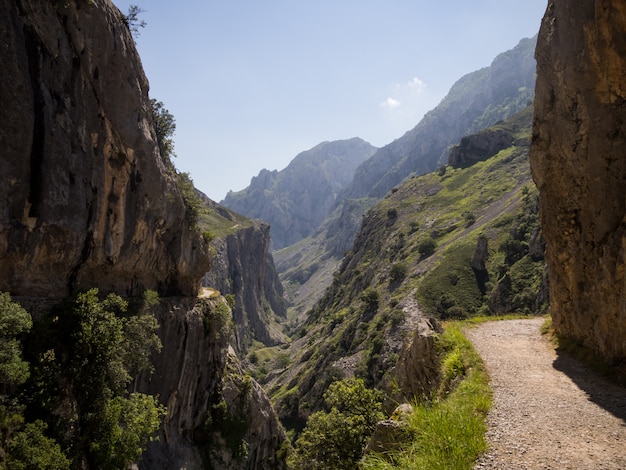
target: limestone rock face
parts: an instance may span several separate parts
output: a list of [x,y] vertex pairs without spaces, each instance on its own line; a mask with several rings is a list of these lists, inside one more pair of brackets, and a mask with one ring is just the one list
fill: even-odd
[[234,338],[237,351],[245,354],[252,338],[267,345],[275,345],[285,341],[284,335],[277,329],[271,327],[274,315],[286,319],[286,308],[283,298],[283,289],[275,270],[272,256],[269,250],[270,242],[269,225],[257,220],[252,226],[238,230],[237,232],[215,242],[216,254],[211,270],[204,276],[203,285],[217,289],[224,295],[231,294],[235,296],[235,305],[233,309],[233,319],[235,326]]
[[[433,318],[421,316],[411,339],[404,344],[396,364],[390,373],[391,379],[386,381],[385,387],[392,402],[397,403],[407,399],[411,400],[427,396],[439,383],[439,358],[435,342],[437,334],[442,332],[441,325]],[[394,386],[388,386],[390,382],[394,382]]]
[[536,54],[538,64],[531,164],[533,176],[541,194],[541,215],[550,279],[551,312],[554,326],[559,334],[573,339],[595,350],[610,359],[626,358],[626,287],[624,274],[626,263],[626,160],[623,155],[626,144],[626,121],[623,116],[626,98],[626,4],[607,0],[577,2],[573,0],[550,1],[541,27]]
[[172,178],[168,176],[160,157],[152,124],[147,82],[130,33],[119,10],[108,0],[89,2],[62,2],[26,0],[0,0],[3,18],[0,24],[0,107],[3,116],[0,128],[0,172],[3,182],[0,186],[0,289],[18,295],[59,298],[76,289],[98,286],[101,292],[131,294],[152,288],[164,294],[196,294],[202,274],[208,269],[209,259],[200,237],[189,228],[182,199]]
[[490,129],[490,130],[467,136],[462,138],[459,145],[456,146],[451,150],[448,161],[449,165],[456,167],[465,167],[470,166],[476,162],[485,160],[496,154],[501,150],[510,147],[514,141],[514,137],[507,131],[500,129]]
[[257,383],[244,373],[234,353],[229,351],[230,313],[225,307],[225,300],[219,297],[210,299],[170,298],[162,301],[157,317],[160,325],[159,335],[163,344],[163,350],[154,357],[155,372],[152,376],[142,375],[135,384],[138,391],[159,396],[161,401],[169,410],[159,434],[160,439],[150,444],[139,464],[140,469],[184,468],[191,469],[284,469],[284,457],[279,457],[278,452],[282,445],[288,445],[286,435],[275,414],[267,395]]

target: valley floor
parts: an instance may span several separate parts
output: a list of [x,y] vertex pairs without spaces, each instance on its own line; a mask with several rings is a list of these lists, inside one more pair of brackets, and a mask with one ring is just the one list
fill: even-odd
[[541,336],[540,331],[544,318],[535,318],[530,320],[515,320],[485,323],[467,330],[467,335],[484,361],[491,378],[491,385],[494,395],[493,407],[489,413],[487,439],[490,450],[476,464],[476,469],[505,469],[509,470],[552,469],[626,469],[626,389],[607,383],[574,360],[555,351],[547,339]]

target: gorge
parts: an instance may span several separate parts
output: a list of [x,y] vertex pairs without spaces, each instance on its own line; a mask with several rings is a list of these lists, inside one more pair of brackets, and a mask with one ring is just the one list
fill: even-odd
[[[625,142],[622,116],[626,10],[607,0],[578,4],[569,0],[550,2],[538,38],[524,39],[484,68],[458,79],[444,100],[410,131],[380,149],[358,138],[322,143],[298,155],[284,171],[262,170],[244,191],[228,194],[221,205],[194,189],[188,175],[178,172],[160,148],[153,105],[127,17],[108,0],[0,0],[0,61],[0,149],[0,291],[11,295],[0,299],[0,463],[22,468],[182,468],[251,469],[324,468],[333,458],[309,446],[313,425],[344,413],[352,393],[367,399],[367,410],[353,420],[329,427],[349,431],[366,416],[368,423],[344,464],[351,469],[361,458],[377,421],[398,428],[411,403],[444,403],[477,368],[466,351],[450,345],[448,323],[479,316],[551,314],[556,333],[620,367],[626,358],[624,307],[625,173],[621,152]],[[401,432],[393,439],[370,443],[368,449],[395,450],[408,436]],[[19,442],[58,463],[37,466]]]

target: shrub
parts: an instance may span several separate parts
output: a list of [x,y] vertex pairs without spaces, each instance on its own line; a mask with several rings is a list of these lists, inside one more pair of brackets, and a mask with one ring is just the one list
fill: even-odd
[[397,263],[392,266],[390,272],[390,281],[393,283],[401,282],[405,277],[407,273],[408,269],[407,265],[404,263]]
[[360,299],[365,303],[366,310],[370,311],[374,311],[378,309],[379,303],[379,293],[375,289],[370,287],[364,291],[361,295]]
[[437,245],[435,241],[431,238],[427,238],[418,244],[417,248],[421,258],[426,258],[432,255],[436,251]]
[[292,468],[309,469],[351,469],[355,468],[378,421],[384,417],[382,410],[382,392],[375,390],[367,389],[362,379],[345,379],[331,384],[323,398],[329,411],[320,411],[311,415],[304,430],[296,442],[296,452],[291,456],[290,463]]

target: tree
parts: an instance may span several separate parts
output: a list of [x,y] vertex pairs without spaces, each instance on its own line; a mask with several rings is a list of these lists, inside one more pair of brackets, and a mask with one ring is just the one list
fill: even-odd
[[430,256],[435,252],[437,246],[436,241],[431,238],[428,238],[419,243],[418,247],[418,251],[421,257],[422,258],[426,258]]
[[371,311],[377,311],[379,304],[379,293],[373,288],[371,287],[364,290],[360,297],[360,300],[365,303],[366,310]]
[[8,392],[10,388],[23,384],[29,377],[29,366],[27,362],[23,360],[20,337],[29,332],[32,327],[32,320],[30,314],[17,303],[12,302],[10,295],[7,293],[0,293],[0,395],[4,395]]
[[153,98],[150,100],[152,113],[153,122],[160,154],[162,159],[168,170],[173,171],[175,170],[171,159],[175,157],[173,136],[176,129],[175,117],[165,108],[163,102],[157,100]]
[[149,442],[154,440],[154,433],[159,426],[161,419],[166,413],[165,408],[158,404],[156,397],[139,393],[131,393],[128,398],[118,396],[107,402],[104,412],[101,417],[101,427],[98,439],[91,442],[89,450],[93,461],[97,462],[98,468],[125,469],[138,460]]
[[329,411],[320,411],[312,414],[309,418],[306,426],[296,443],[296,452],[290,457],[290,462],[294,467],[308,470],[332,468],[337,469],[353,469],[362,456],[365,447],[378,421],[384,418],[382,411],[382,394],[379,390],[366,389],[363,379],[343,379],[332,384],[323,396]]
[[42,470],[65,470],[70,468],[70,462],[61,450],[58,444],[52,439],[45,436],[47,425],[43,422],[38,420],[33,423],[26,424],[22,430],[18,432],[11,438],[6,457],[7,468],[13,470],[41,469]]
[[122,16],[125,24],[126,24],[130,31],[134,39],[139,36],[140,32],[140,28],[144,28],[146,25],[145,21],[139,19],[139,15],[146,11],[136,5],[130,5],[127,14]]
[[150,369],[149,356],[152,351],[160,348],[161,343],[156,335],[157,321],[145,311],[137,317],[126,318],[127,302],[112,293],[101,301],[98,296],[98,289],[92,289],[84,293],[78,294],[69,311],[64,314],[61,329],[67,331],[71,339],[69,346],[69,378],[78,407],[78,421],[81,432],[80,445],[93,468],[126,468],[139,457],[157,430],[165,410],[154,397],[135,393],[127,395],[126,388],[133,374]]
[[392,266],[390,272],[390,283],[398,283],[402,281],[406,276],[408,269],[407,265],[404,263],[397,263]]

